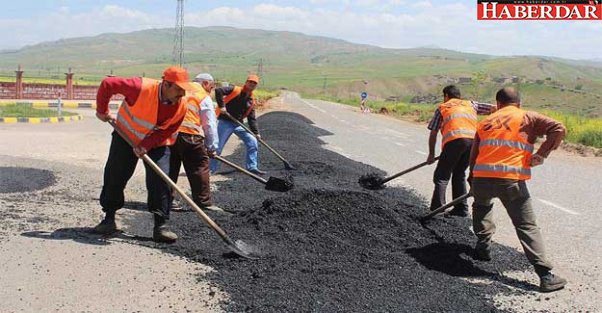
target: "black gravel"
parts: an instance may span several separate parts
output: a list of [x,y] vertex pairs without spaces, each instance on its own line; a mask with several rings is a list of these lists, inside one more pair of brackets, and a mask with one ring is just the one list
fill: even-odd
[[[173,213],[171,223],[181,239],[174,245],[159,245],[145,243],[214,267],[214,271],[203,277],[228,294],[229,299],[222,304],[226,312],[488,312],[497,311],[491,298],[500,293],[512,293],[521,284],[499,275],[503,271],[528,269],[529,265],[521,253],[511,248],[497,245],[493,249],[494,261],[485,263],[472,259],[474,239],[468,219],[439,217],[422,226],[418,218],[427,213],[426,201],[409,190],[397,188],[369,191],[358,185],[358,177],[369,171],[381,176],[385,173],[366,164],[359,163],[325,149],[319,137],[330,134],[312,125],[311,121],[295,113],[274,112],[261,116],[260,123],[265,140],[299,169],[285,172],[282,162],[265,149],[261,150],[261,166],[273,176],[281,177],[288,173],[294,177],[295,188],[287,193],[270,192],[248,177],[235,173],[228,175],[231,179],[217,184],[218,189],[214,194],[215,203],[235,214],[208,213],[234,240],[242,240],[252,247],[260,259],[256,261],[232,258],[223,242],[191,212]],[[231,159],[242,165],[243,151],[238,150]],[[470,282],[466,278],[481,277],[495,283]],[[134,223],[129,229],[139,231]]]
[[39,190],[49,187],[56,184],[56,179],[53,173],[49,170],[21,167],[0,167],[0,193],[5,193],[28,192]]

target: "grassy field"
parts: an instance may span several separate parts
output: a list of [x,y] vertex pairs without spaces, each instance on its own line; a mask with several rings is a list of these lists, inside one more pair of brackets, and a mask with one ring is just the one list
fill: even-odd
[[[593,118],[582,115],[568,113],[564,113],[547,109],[535,109],[539,112],[557,120],[564,124],[567,129],[567,134],[565,141],[598,148],[602,148],[602,118]],[[373,113],[385,113],[399,118],[406,119],[417,122],[426,123],[432,118],[436,105],[425,105],[409,104],[401,102],[373,101],[368,101],[367,104]],[[333,97],[323,96],[318,98],[322,100],[336,102],[353,106],[359,107],[359,99],[344,99]],[[530,110],[527,106],[525,109]]]
[[[0,117],[34,117],[38,118],[53,117],[57,117],[58,113],[56,108],[46,109],[41,109],[33,108],[29,105],[15,104],[8,104],[5,106],[0,106]],[[75,113],[67,112],[63,110],[62,112],[62,116],[71,116],[76,115]]]

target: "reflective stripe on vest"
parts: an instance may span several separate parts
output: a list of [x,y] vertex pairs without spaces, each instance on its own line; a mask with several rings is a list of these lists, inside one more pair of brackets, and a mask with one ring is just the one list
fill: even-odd
[[530,153],[533,153],[534,147],[532,144],[528,143],[519,142],[508,140],[492,139],[488,139],[480,142],[479,146],[481,147],[489,145],[492,146],[502,146],[525,150]]
[[204,133],[202,129],[202,121],[200,115],[201,106],[200,103],[208,96],[207,92],[203,88],[193,95],[187,95],[185,99],[186,103],[187,111],[184,119],[178,131],[184,133],[195,135],[199,135],[204,136]]
[[[525,175],[531,176],[531,172],[530,168],[523,168],[521,167],[504,165],[500,164],[496,165],[492,165],[476,164],[474,167],[473,171],[478,171],[496,173],[505,173]],[[481,176],[476,176],[479,177]]]
[[531,171],[529,163],[532,154],[534,150],[533,144],[529,143],[524,137],[520,135],[520,129],[524,118],[525,112],[513,106],[507,106],[494,113],[479,123],[477,132],[480,140],[479,145],[479,152],[473,170],[473,177],[486,177],[510,179],[523,180],[529,179],[531,175]]
[[[226,107],[230,101],[239,96],[242,92],[242,87],[236,86],[235,86],[231,93],[225,96],[223,100],[223,101]],[[253,93],[253,91],[250,92],[249,98],[251,99],[252,103],[247,109],[240,119],[242,120],[243,119],[247,117],[251,112],[253,110],[256,103]],[[216,111],[216,116],[219,117],[220,113],[220,112],[219,108],[216,108],[215,113]]]
[[[160,82],[152,79],[142,78],[142,83],[140,93],[135,103],[131,106],[124,100],[118,111],[117,118],[117,125],[128,137],[135,145],[141,144],[139,143],[154,131],[161,127],[156,124],[157,120],[159,101],[158,99]],[[165,122],[166,125],[169,125],[182,117],[185,112],[185,108],[181,102],[177,104],[179,107],[177,112],[172,118]],[[174,143],[177,136],[176,132],[157,146],[170,145]]]
[[[447,133],[443,136],[442,140],[445,142],[449,142],[448,138],[452,137],[453,135],[454,139],[461,138],[474,138],[476,131],[467,130],[461,129],[458,130],[454,130]],[[462,135],[463,136],[458,136],[458,135]]]
[[442,146],[453,140],[461,138],[474,138],[476,130],[477,115],[470,101],[455,98],[449,100],[446,102],[439,105],[439,110],[442,116],[441,132],[442,134]]

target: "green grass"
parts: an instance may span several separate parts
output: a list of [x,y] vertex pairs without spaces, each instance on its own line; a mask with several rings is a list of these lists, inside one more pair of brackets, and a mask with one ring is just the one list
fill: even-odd
[[[436,105],[432,105],[410,104],[402,102],[372,101],[368,100],[366,104],[372,112],[377,113],[385,110],[390,115],[418,122],[426,122],[430,120],[436,108]],[[360,106],[359,99],[338,98],[330,96],[315,96],[312,98],[328,101],[340,103],[358,107]]]
[[[57,110],[56,108],[48,109],[41,109],[33,108],[29,105],[15,104],[8,104],[5,106],[0,106],[0,117],[32,117],[37,118],[54,117],[58,117]],[[62,116],[72,116],[77,114],[69,112],[62,111]]]
[[545,110],[542,113],[563,123],[567,130],[567,134],[565,140],[572,143],[577,143],[598,148],[602,148],[602,118],[591,118],[580,115],[563,113],[555,111]]
[[[538,111],[564,124],[567,129],[567,133],[565,141],[598,148],[602,148],[602,118],[592,118],[581,115],[566,113],[544,109]],[[410,104],[398,102],[372,101],[366,103],[373,113],[379,113],[384,107],[388,111],[390,115],[401,118],[423,123],[429,121],[432,117],[437,105],[424,105]],[[312,96],[306,95],[306,97],[312,97],[318,99],[345,104],[357,107],[360,105],[358,99],[345,99],[328,96]]]

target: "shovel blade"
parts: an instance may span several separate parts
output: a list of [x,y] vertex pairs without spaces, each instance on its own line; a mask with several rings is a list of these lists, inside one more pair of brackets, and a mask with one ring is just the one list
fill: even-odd
[[375,173],[369,173],[371,174],[366,174],[361,176],[358,181],[359,184],[364,188],[374,190],[383,189],[385,185],[381,182],[384,180],[382,176]]
[[286,170],[296,170],[296,168],[288,162],[286,161],[285,160],[284,165]]
[[289,191],[294,188],[294,182],[290,179],[284,179],[272,177],[270,177],[267,182],[265,188],[266,190],[282,192],[286,192]]
[[255,260],[259,259],[259,258],[252,255],[254,249],[249,245],[240,240],[237,240],[236,242],[228,245],[229,248],[231,252],[232,253],[237,256],[245,258],[251,260]]

